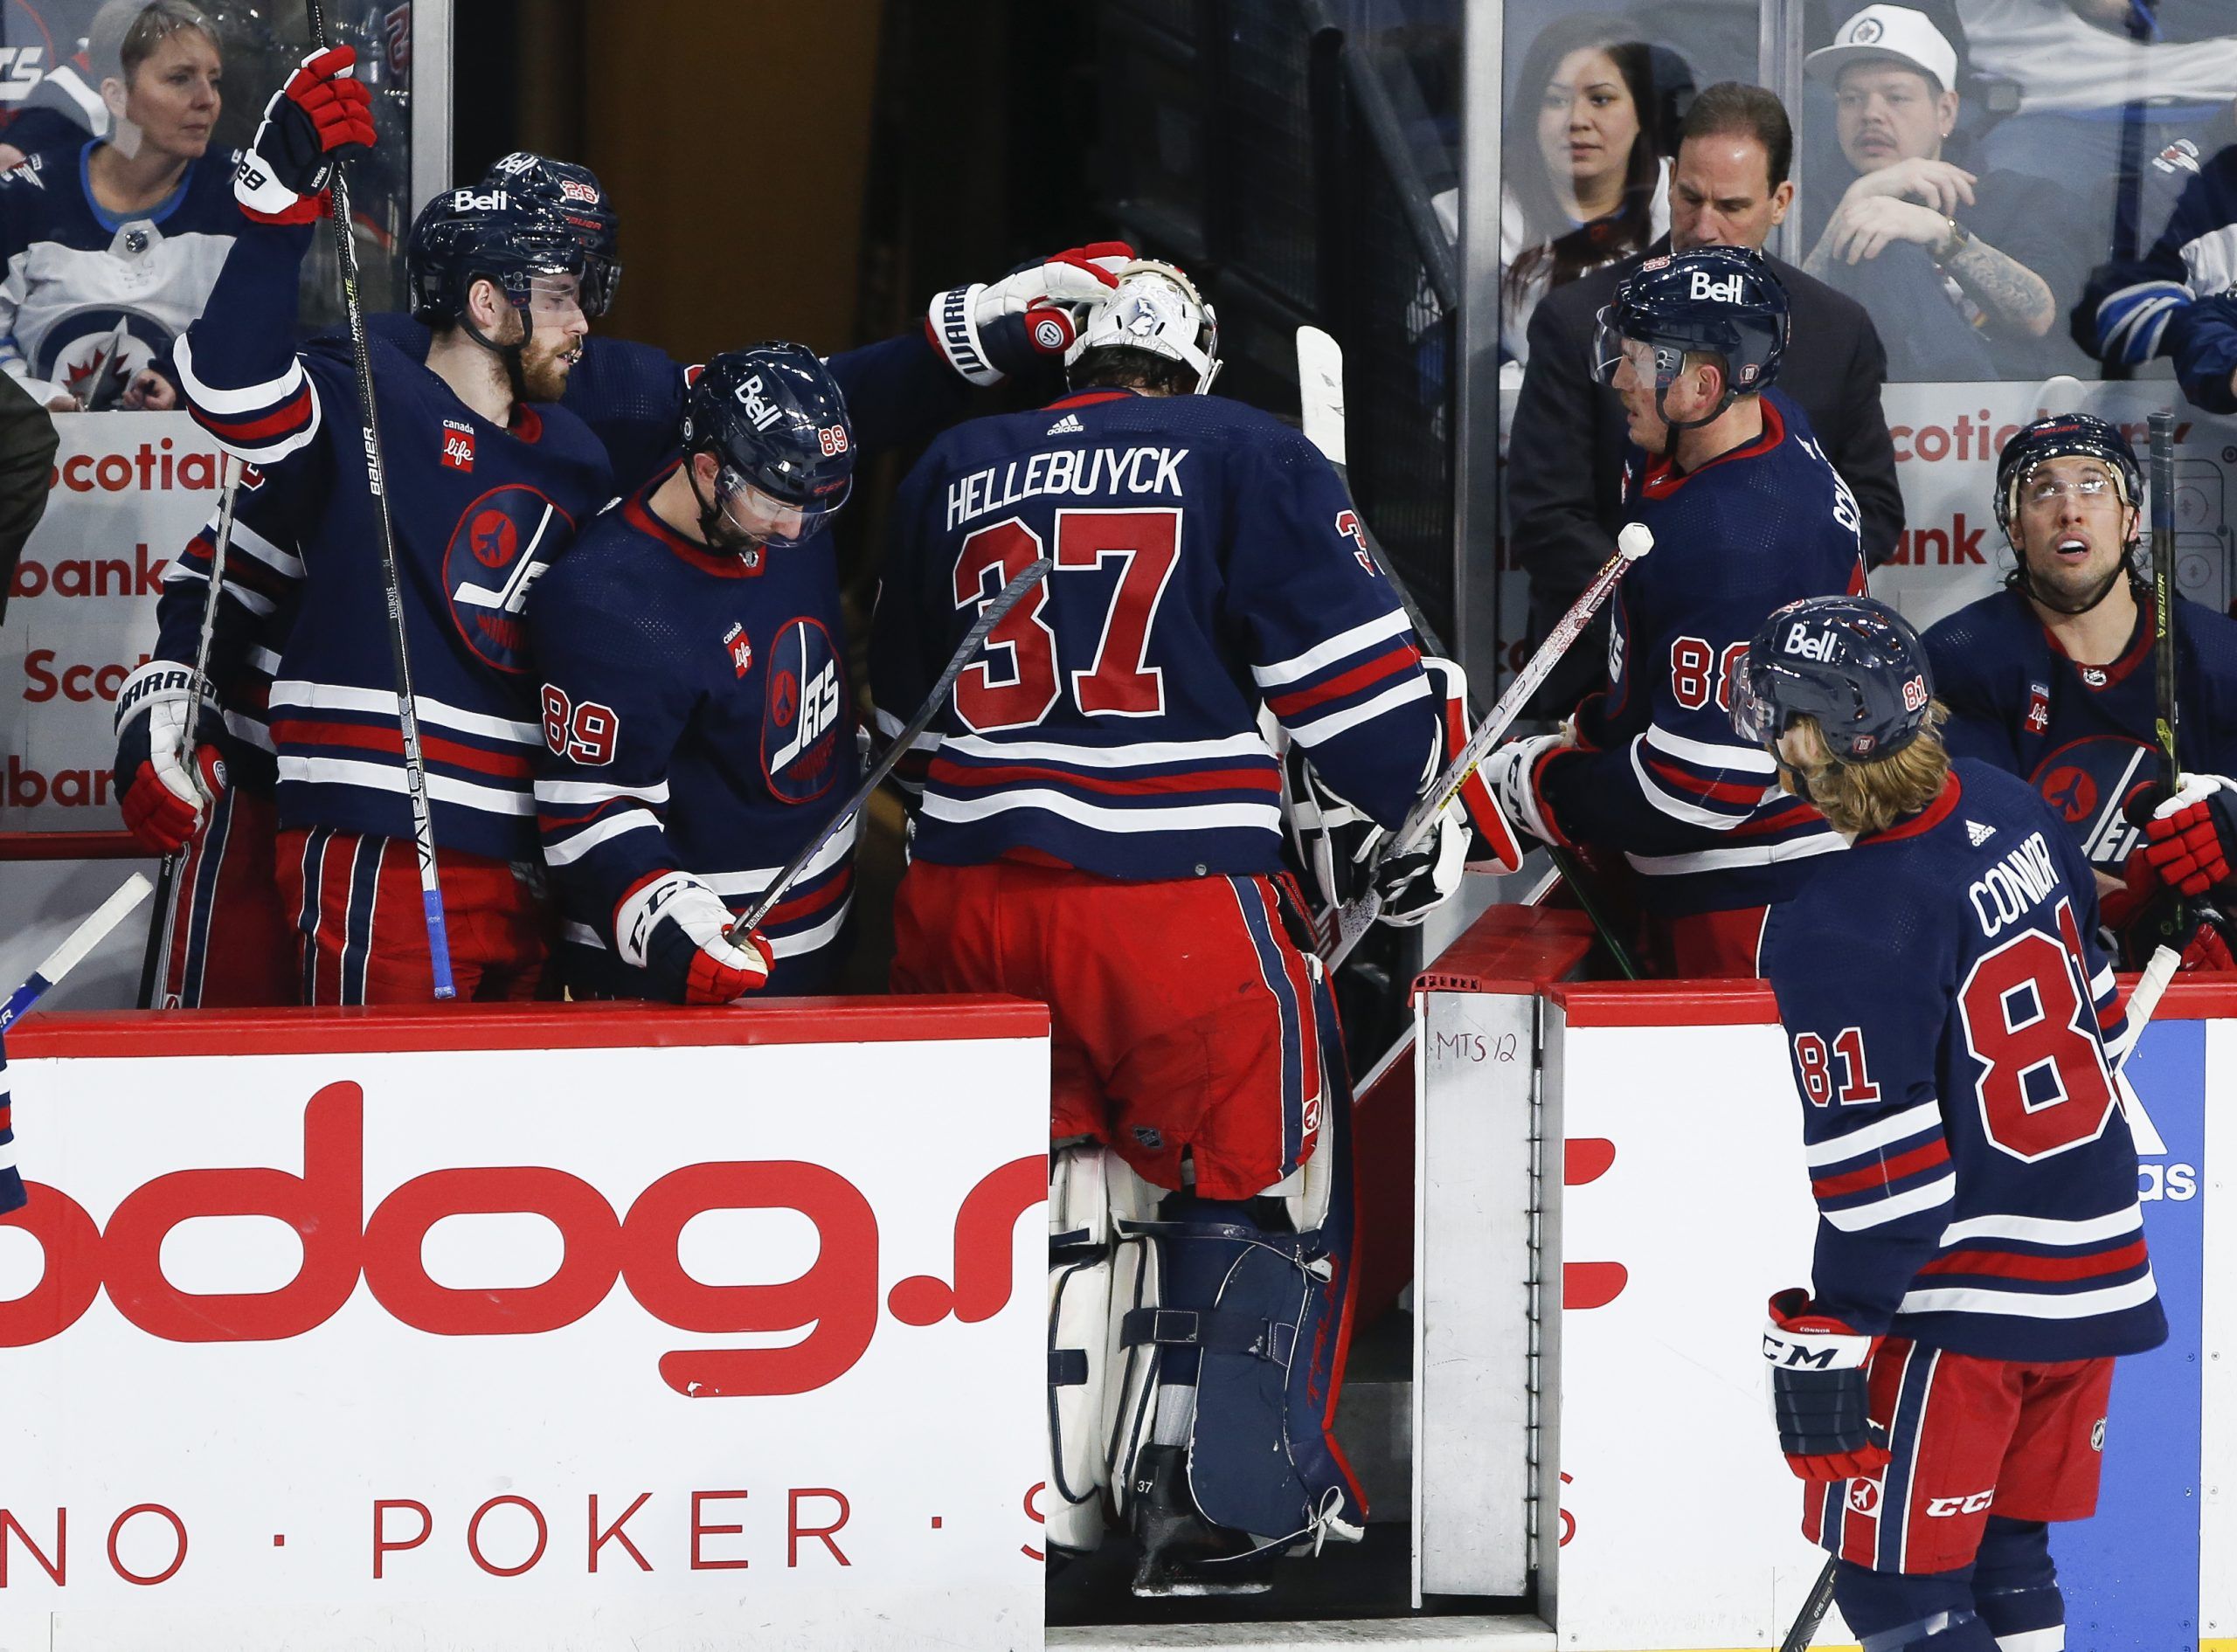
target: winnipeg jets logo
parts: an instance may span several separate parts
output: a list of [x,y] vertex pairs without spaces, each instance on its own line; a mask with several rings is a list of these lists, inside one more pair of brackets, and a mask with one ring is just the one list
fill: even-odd
[[1993,827],[1970,819],[1965,822],[1968,836],[1972,846],[1977,847],[1988,841],[1996,833]]
[[1049,427],[1045,434],[1050,436],[1083,433],[1084,427],[1075,413],[1068,412]]

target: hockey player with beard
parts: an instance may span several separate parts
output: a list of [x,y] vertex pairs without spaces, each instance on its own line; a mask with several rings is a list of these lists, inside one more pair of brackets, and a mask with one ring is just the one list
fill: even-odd
[[[1261,1587],[1273,1556],[1361,1537],[1366,1507],[1330,1433],[1347,1334],[1351,1288],[1346,1070],[1327,990],[1283,854],[1279,766],[1258,725],[1269,708],[1330,785],[1385,829],[1396,826],[1444,754],[1442,715],[1397,595],[1350,536],[1357,523],[1339,476],[1305,438],[1260,411],[1205,393],[1218,367],[1212,313],[1178,270],[1138,261],[1087,318],[1067,363],[1072,393],[1042,409],[968,422],[938,439],[904,481],[872,631],[870,666],[877,720],[890,737],[915,715],[982,604],[1045,554],[1055,569],[996,625],[904,769],[922,788],[895,916],[897,990],[1020,994],[1049,1003],[1053,1022],[1049,1400],[1052,1467],[1042,1504],[1053,1554],[1094,1548],[1108,1505],[1142,1546],[1133,1586],[1143,1594]],[[1468,826],[1456,806],[1441,818],[1432,848],[1385,865],[1385,896],[1402,912],[1452,893]]]
[[[612,489],[606,454],[586,427],[557,404],[588,326],[581,308],[582,245],[563,220],[499,191],[467,188],[438,194],[415,222],[406,258],[415,309],[438,329],[424,364],[375,340],[372,356],[404,605],[458,986],[462,998],[531,997],[540,984],[548,945],[533,828],[530,757],[540,742],[520,615],[529,586]],[[374,140],[366,100],[345,48],[311,54],[272,100],[235,185],[244,218],[208,309],[177,347],[178,376],[197,420],[285,496],[294,550],[256,561],[267,614],[294,605],[271,690],[270,731],[278,757],[278,881],[298,929],[301,1001],[361,1003],[426,999],[433,983],[423,933],[377,540],[349,350],[329,340],[292,346],[298,280],[333,165]],[[215,781],[184,729],[194,638],[187,632],[119,694],[120,771],[133,777],[125,808],[184,836]],[[249,610],[227,610],[211,658],[225,679],[255,642]]]
[[2016,557],[2005,589],[1947,616],[1924,639],[1951,720],[1946,737],[1953,754],[1977,757],[2028,780],[2065,822],[2095,870],[2106,919],[2134,964],[2141,964],[2157,926],[2141,922],[2162,905],[2187,899],[2205,919],[2184,950],[2185,968],[2233,969],[2227,916],[2237,908],[2230,869],[2237,846],[2237,622],[2198,603],[2178,598],[2173,625],[2178,746],[2187,766],[2178,796],[2169,795],[2155,738],[2154,596],[2133,562],[2142,527],[2142,483],[2133,450],[2116,427],[2084,413],[2038,418],[2009,439],[1998,460],[1995,513]]

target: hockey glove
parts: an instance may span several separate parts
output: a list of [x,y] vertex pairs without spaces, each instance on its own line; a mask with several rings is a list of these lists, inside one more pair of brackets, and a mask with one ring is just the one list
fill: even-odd
[[224,765],[214,739],[221,722],[215,695],[204,684],[197,738],[190,739],[187,723],[197,676],[190,667],[159,659],[138,668],[124,683],[118,693],[114,723],[118,744],[113,778],[126,827],[143,847],[165,855],[182,849],[195,831],[205,805],[213,804],[226,785]]
[[925,322],[931,341],[959,374],[975,385],[988,387],[1042,361],[1062,360],[1077,335],[1079,318],[1085,309],[1116,289],[1118,272],[1135,257],[1128,244],[1108,240],[1071,249],[1022,266],[998,282],[957,287],[933,296]]
[[355,52],[346,45],[310,52],[268,102],[252,145],[237,163],[233,192],[246,215],[258,221],[287,225],[311,224],[324,213],[335,164],[369,151],[376,141],[368,91],[354,76]]
[[1772,1296],[1762,1350],[1772,1366],[1772,1397],[1780,1446],[1794,1475],[1808,1482],[1874,1476],[1890,1460],[1883,1434],[1870,1420],[1867,1366],[1877,1339],[1857,1332],[1840,1320],[1815,1311],[1807,1291],[1797,1287]]
[[767,942],[757,932],[749,936],[747,948],[738,948],[724,938],[735,916],[714,892],[685,872],[661,873],[627,894],[615,910],[618,951],[624,962],[646,971],[664,999],[686,1006],[728,1003],[765,985],[774,961]]
[[[1378,921],[1396,927],[1416,927],[1458,893],[1463,877],[1471,837],[1468,817],[1457,799],[1440,812],[1430,833],[1410,851],[1389,856],[1375,872],[1375,885],[1383,899]],[[1354,858],[1366,866],[1390,833],[1377,826],[1360,847]]]
[[1541,842],[1565,847],[1567,840],[1552,821],[1538,790],[1537,775],[1543,760],[1569,747],[1564,735],[1557,734],[1512,739],[1495,749],[1478,770],[1506,819]]
[[2157,805],[2144,825],[2146,844],[2142,851],[2158,881],[2188,897],[2204,897],[2225,888],[2231,882],[2233,861],[2237,861],[2237,784],[2221,777],[2193,774],[2183,777],[2181,790]]

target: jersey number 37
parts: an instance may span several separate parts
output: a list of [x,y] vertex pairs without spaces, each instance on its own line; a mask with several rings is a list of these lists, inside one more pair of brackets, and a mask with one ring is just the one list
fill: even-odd
[[[1073,703],[1084,715],[1157,716],[1166,709],[1162,670],[1146,664],[1151,632],[1179,553],[1181,513],[1177,508],[1059,509],[1056,514],[1052,572],[1022,598],[988,634],[985,659],[967,667],[955,683],[957,715],[971,729],[981,733],[1035,726],[1055,708],[1068,681]],[[973,610],[1044,553],[1042,536],[1021,519],[1011,518],[974,531],[964,541],[953,572],[952,600],[957,610]],[[1056,595],[1067,595],[1066,571],[1102,569],[1115,562],[1119,574],[1105,611],[1092,660],[1069,669],[1058,660],[1057,635],[1042,614]]]

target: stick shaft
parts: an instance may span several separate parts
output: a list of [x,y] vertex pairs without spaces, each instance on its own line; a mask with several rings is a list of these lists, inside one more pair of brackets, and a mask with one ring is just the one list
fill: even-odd
[[1838,1557],[1829,1554],[1797,1618],[1781,1643],[1780,1652],[1802,1652],[1807,1648],[1832,1604],[1838,1567]]
[[[348,184],[342,166],[333,168],[329,217],[352,349],[365,464],[377,524],[384,592],[414,843],[436,999],[451,999],[455,992],[436,856],[426,772],[412,681],[392,520],[385,484],[383,453],[350,219]],[[323,50],[329,41],[319,0],[306,0],[315,42]]]
[[144,874],[136,871],[38,964],[28,978],[0,1006],[0,1032],[3,1032],[48,989],[69,972],[149,895],[152,887]]
[[2150,562],[2154,604],[2154,660],[2156,701],[2156,738],[2166,771],[2164,778],[2171,788],[2180,785],[2180,773],[2176,742],[2176,687],[2173,639],[2175,580],[2174,507],[2175,478],[2174,414],[2164,409],[2150,414],[2150,511],[2151,525]]
[[877,759],[855,790],[828,823],[793,858],[727,933],[734,940],[748,934],[762,923],[808,865],[858,812],[945,706],[950,689],[980,650],[992,629],[1054,568],[1053,559],[1045,555],[1024,569],[985,605],[918,711]]

